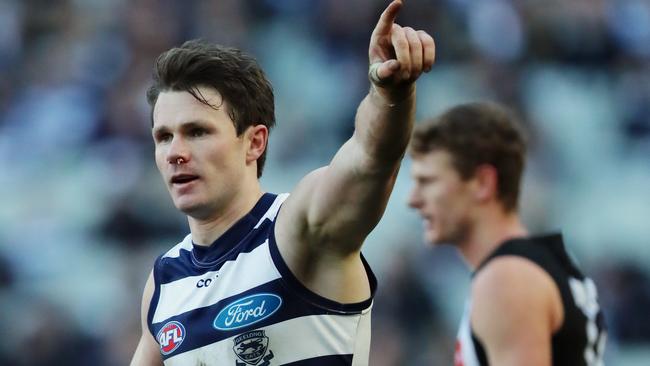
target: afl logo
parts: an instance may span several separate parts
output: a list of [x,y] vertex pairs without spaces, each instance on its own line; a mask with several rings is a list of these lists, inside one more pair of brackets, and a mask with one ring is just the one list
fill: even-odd
[[157,340],[160,345],[161,352],[163,355],[167,355],[173,352],[180,346],[184,339],[186,334],[184,327],[180,322],[174,321],[170,321],[163,326],[158,333],[156,337]]

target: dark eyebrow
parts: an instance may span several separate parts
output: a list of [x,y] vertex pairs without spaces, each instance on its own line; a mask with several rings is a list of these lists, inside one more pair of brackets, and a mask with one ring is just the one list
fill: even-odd
[[186,130],[199,127],[204,128],[205,128],[209,127],[209,123],[207,121],[201,120],[194,120],[181,124],[180,128],[183,130]]
[[[208,128],[210,127],[208,122],[204,120],[194,120],[186,122],[185,122],[180,125],[180,129],[183,130],[187,130],[199,127],[204,128]],[[169,130],[167,126],[160,126],[156,127],[153,127],[151,132],[155,135],[164,132],[168,132],[168,129]]]

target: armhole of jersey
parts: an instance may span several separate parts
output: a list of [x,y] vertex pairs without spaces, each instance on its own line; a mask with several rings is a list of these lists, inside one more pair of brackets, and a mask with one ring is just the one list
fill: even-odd
[[153,327],[153,317],[158,304],[160,293],[160,266],[162,262],[164,254],[158,257],[154,262],[153,271],[154,291],[150,302],[147,317],[147,322],[148,328],[155,340],[156,337]]
[[326,298],[315,293],[303,285],[295,276],[291,271],[280,254],[274,234],[275,220],[270,227],[269,240],[269,248],[272,260],[274,265],[282,277],[282,281],[286,284],[298,295],[306,301],[314,305],[336,313],[347,314],[355,314],[364,313],[370,310],[377,287],[377,279],[363,255],[360,256],[369,282],[371,294],[369,298],[361,302],[353,303],[342,303]]
[[[567,297],[567,293],[568,283],[565,287],[559,274],[554,269],[560,270],[560,268],[552,268],[561,265],[557,262],[553,263],[553,260],[560,261],[560,258],[555,257],[551,251],[543,253],[538,248],[532,247],[528,247],[534,250],[523,251],[518,248],[507,251],[501,252],[491,257],[488,261],[505,256],[513,256],[522,258],[536,266],[549,276],[554,286],[557,290],[559,295],[563,313],[564,314],[562,323],[558,329],[550,335],[554,337],[560,335],[566,328],[566,324],[567,310],[570,306],[570,297]],[[475,334],[472,328],[472,335],[474,338]]]
[[470,322],[470,336],[473,348],[474,348],[474,354],[478,362],[477,366],[484,365],[488,365],[487,356],[485,351],[485,347],[483,343],[477,336],[471,326],[471,320]]

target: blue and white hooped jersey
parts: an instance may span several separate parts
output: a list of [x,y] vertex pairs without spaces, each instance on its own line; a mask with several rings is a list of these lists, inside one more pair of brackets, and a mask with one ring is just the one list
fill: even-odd
[[[158,343],[165,365],[272,366],[278,365],[307,366],[367,365],[370,345],[370,318],[372,299],[353,304],[343,304],[326,299],[310,291],[295,278],[281,257],[273,234],[275,219],[282,203],[289,194],[277,195],[266,193],[258,202],[255,207],[208,248],[193,245],[191,235],[156,260],[153,271],[155,287],[148,315],[149,329]],[[373,295],[376,288],[376,280],[367,263],[363,259]]]

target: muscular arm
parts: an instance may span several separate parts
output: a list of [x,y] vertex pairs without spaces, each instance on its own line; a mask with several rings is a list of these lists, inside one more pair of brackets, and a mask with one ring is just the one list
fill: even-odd
[[551,278],[545,271],[526,259],[512,256],[505,256],[493,260],[484,269],[479,272],[472,285],[472,294],[473,300],[471,322],[474,332],[484,345],[489,363],[493,365],[516,366],[514,365],[550,366],[552,362],[551,340],[553,333],[559,329],[563,321],[563,310],[559,291]]
[[296,221],[303,223],[303,232],[296,236],[302,236],[309,245],[344,255],[357,251],[366,235],[371,231],[382,215],[393,187],[403,152],[407,143],[413,121],[414,95],[407,95],[397,106],[390,107],[385,99],[373,88],[358,108],[354,134],[338,151],[329,165],[310,173],[297,187],[283,208],[282,215],[292,213]]
[[369,93],[360,104],[356,114],[354,134],[339,150],[329,165],[310,173],[299,183],[281,209],[276,225],[276,236],[281,254],[289,266],[301,281],[317,291],[327,295],[327,291],[318,291],[322,282],[340,282],[364,276],[358,255],[362,242],[382,216],[394,184],[398,169],[409,139],[414,121],[415,101],[415,81],[422,72],[430,69],[434,60],[434,43],[432,38],[424,32],[400,26],[393,22],[402,5],[401,1],[395,0],[383,12],[371,37],[369,55],[372,85]]
[[151,300],[154,290],[154,286],[153,273],[151,273],[147,281],[143,292],[141,308],[141,322],[142,334],[134,355],[129,366],[156,366],[163,365],[158,345],[149,331],[147,324],[147,316]]

